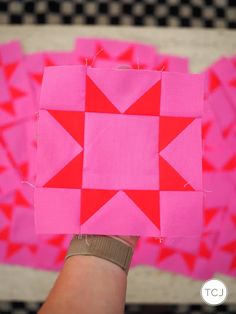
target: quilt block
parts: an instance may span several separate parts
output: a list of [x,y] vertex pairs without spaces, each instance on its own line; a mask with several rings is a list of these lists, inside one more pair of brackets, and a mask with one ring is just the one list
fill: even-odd
[[83,66],[46,67],[42,87],[38,125],[37,169],[35,196],[36,232],[41,233],[138,235],[172,237],[200,235],[202,226],[202,176],[201,171],[202,163],[201,120],[203,97],[203,76],[197,75],[141,70],[102,69]]

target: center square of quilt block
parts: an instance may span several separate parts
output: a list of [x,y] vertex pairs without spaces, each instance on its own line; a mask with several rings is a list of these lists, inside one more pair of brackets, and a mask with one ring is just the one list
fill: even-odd
[[[202,197],[201,186],[201,121],[200,116],[201,98],[198,94],[201,90],[201,79],[190,75],[175,75],[169,76],[163,73],[154,71],[101,69],[69,66],[48,68],[45,73],[41,96],[41,105],[38,126],[38,165],[35,195],[36,230],[41,233],[81,233],[159,236],[171,236],[196,235],[200,232]],[[182,84],[188,82],[191,95],[184,91]],[[191,223],[193,210],[195,213],[195,222]],[[54,210],[51,200],[58,205]],[[187,106],[190,100],[193,106]],[[190,84],[185,77],[189,76]],[[78,85],[74,83],[78,77]],[[192,99],[192,94],[197,97]],[[188,225],[183,228],[183,223]],[[169,91],[168,86],[173,87]],[[187,207],[191,204],[191,210]],[[56,220],[57,224],[51,222]]]

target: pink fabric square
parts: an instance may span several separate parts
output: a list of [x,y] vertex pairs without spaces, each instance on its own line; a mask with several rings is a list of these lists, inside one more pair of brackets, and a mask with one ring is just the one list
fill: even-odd
[[192,236],[196,236],[200,235],[202,228],[202,219],[203,211],[198,209],[203,208],[203,193],[195,191],[193,192],[178,192],[160,191],[160,209],[161,231],[161,235],[165,237]]
[[44,74],[47,78],[47,84],[43,84],[41,94],[40,100],[41,108],[48,109],[48,108],[53,109],[69,110],[80,111],[84,111],[85,99],[85,80],[86,68],[79,66],[58,66],[56,67],[46,67]]
[[204,82],[202,74],[196,74],[191,76],[191,77],[181,73],[170,73],[162,72],[162,86],[161,107],[160,111],[162,115],[173,116],[192,117],[190,116],[201,117],[203,108],[198,104],[203,104],[203,100]]
[[80,198],[81,192],[77,189],[67,189],[45,188],[36,188],[34,193],[35,215],[35,224],[36,232],[44,233],[48,234],[53,233],[58,233],[59,229],[61,233],[70,234],[79,233],[80,231],[79,221],[80,213],[79,209],[80,205]]
[[83,188],[106,189],[139,189],[146,190],[159,188],[158,150],[158,137],[159,121],[158,117],[147,116],[87,113],[85,115],[85,136],[84,159],[83,184]]

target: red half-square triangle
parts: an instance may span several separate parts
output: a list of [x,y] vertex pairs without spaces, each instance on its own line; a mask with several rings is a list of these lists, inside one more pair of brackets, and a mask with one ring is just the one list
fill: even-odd
[[20,191],[16,191],[15,195],[15,199],[14,200],[16,205],[20,206],[29,207],[30,207],[30,205],[28,201]]
[[73,111],[53,110],[48,110],[48,111],[63,127],[81,146],[83,146],[84,140],[84,114],[83,112]]
[[167,71],[168,69],[168,60],[166,59],[164,60],[159,64],[156,66],[155,70],[160,71]]
[[10,86],[11,97],[12,95],[13,99],[16,99],[26,96],[26,93],[23,91],[22,91],[19,89],[13,86]]
[[80,222],[81,226],[84,223],[93,215],[106,203],[118,192],[114,190],[102,190],[86,189],[82,189],[81,194],[81,211]]
[[146,190],[124,190],[124,191],[129,197],[155,225],[159,230],[160,228],[160,218],[159,197],[159,193],[158,191]]
[[5,257],[8,258],[15,254],[16,253],[21,249],[23,248],[23,244],[14,243],[10,243],[7,248],[6,255]]
[[36,253],[38,248],[36,244],[30,244],[28,245],[27,246],[29,250],[30,250],[32,254],[35,254]]
[[57,236],[56,236],[52,238],[47,240],[47,244],[48,243],[52,245],[58,246],[62,245],[63,241],[64,243],[65,237],[64,235],[59,235]]
[[27,178],[29,170],[29,166],[28,162],[24,162],[26,163],[23,163],[18,166],[18,171],[19,169],[20,174],[24,179]]
[[41,85],[43,77],[43,74],[41,73],[31,73],[30,75],[34,81],[40,85]]
[[2,240],[7,241],[9,238],[10,229],[7,225],[7,227],[4,227],[4,228],[0,230],[0,240]]
[[149,89],[133,104],[124,112],[127,114],[131,114],[150,115],[159,115],[160,113],[160,102],[161,84],[161,80],[160,80],[156,83]]
[[9,101],[9,102],[0,103],[0,105],[1,109],[2,109],[8,113],[12,115],[15,115],[15,111],[13,103]]
[[118,60],[121,61],[130,61],[130,62],[132,61],[133,53],[133,47],[131,47],[126,50],[126,51],[119,55]]
[[209,77],[209,91],[210,93],[217,89],[220,85],[220,81],[216,74],[214,72],[210,72]]
[[13,209],[11,205],[7,204],[1,204],[0,207],[0,211],[2,211],[6,217],[10,220],[12,217]]
[[55,260],[55,264],[59,263],[64,261],[67,251],[66,249],[61,249]]
[[231,217],[231,220],[235,226],[236,228],[236,215],[231,215],[230,219]]
[[182,256],[190,271],[193,271],[195,264],[195,256],[191,254],[187,253],[181,253],[181,257]]
[[164,248],[161,248],[158,258],[158,262],[160,262],[171,256],[175,254],[175,251],[173,249],[166,247],[162,247]]
[[92,112],[119,113],[119,111],[110,101],[104,94],[91,79],[87,75],[86,82],[86,111]]
[[18,67],[18,62],[14,63],[12,63],[5,66],[4,68],[4,72],[7,79],[10,79],[14,72],[15,72],[17,65]]
[[235,269],[236,267],[236,256],[234,256],[234,259],[233,257],[232,261],[230,265],[230,269],[231,271]]
[[52,178],[43,186],[49,188],[71,188],[71,189],[75,188],[80,189],[82,184],[82,174],[83,156],[83,152],[82,152],[74,158]]
[[211,252],[207,246],[205,242],[202,241],[200,245],[199,254],[201,257],[208,258],[208,260],[211,256]]
[[230,86],[234,87],[235,89],[236,87],[236,78],[234,79],[229,82]]
[[236,240],[235,240],[233,241],[232,241],[228,243],[221,247],[222,250],[228,253],[234,253],[236,250]]
[[203,171],[215,171],[216,169],[211,163],[204,158],[202,160],[202,167]]
[[209,224],[216,215],[218,211],[218,209],[216,208],[208,208],[210,209],[205,209],[204,214],[204,222],[206,226]]
[[104,59],[111,59],[110,57],[103,47],[99,44],[97,44],[96,48],[96,52],[95,57],[96,59],[96,57]]
[[236,155],[234,156],[227,161],[223,167],[223,170],[234,170],[236,167]]
[[188,191],[192,191],[194,190],[190,184],[169,164],[165,159],[160,156],[159,155],[159,160],[160,176],[159,174],[160,180],[160,190],[166,191],[171,190]]
[[193,118],[189,118],[179,117],[178,118],[174,117],[160,117],[159,128],[159,135],[160,133],[159,140],[159,147],[160,151],[163,149],[176,137],[194,120]]
[[52,61],[49,57],[45,56],[44,59],[44,66],[55,66],[56,65],[55,62]]

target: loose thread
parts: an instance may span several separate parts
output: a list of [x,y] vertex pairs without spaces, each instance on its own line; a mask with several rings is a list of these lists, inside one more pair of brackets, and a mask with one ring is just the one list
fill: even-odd
[[37,187],[31,183],[27,181],[21,181],[22,184],[26,184],[33,188]]
[[102,48],[95,54],[95,56],[93,58],[91,65],[92,68],[94,64],[98,55],[103,51],[105,50]]
[[88,247],[89,246],[91,245],[89,244],[87,235],[85,235],[85,241]]

